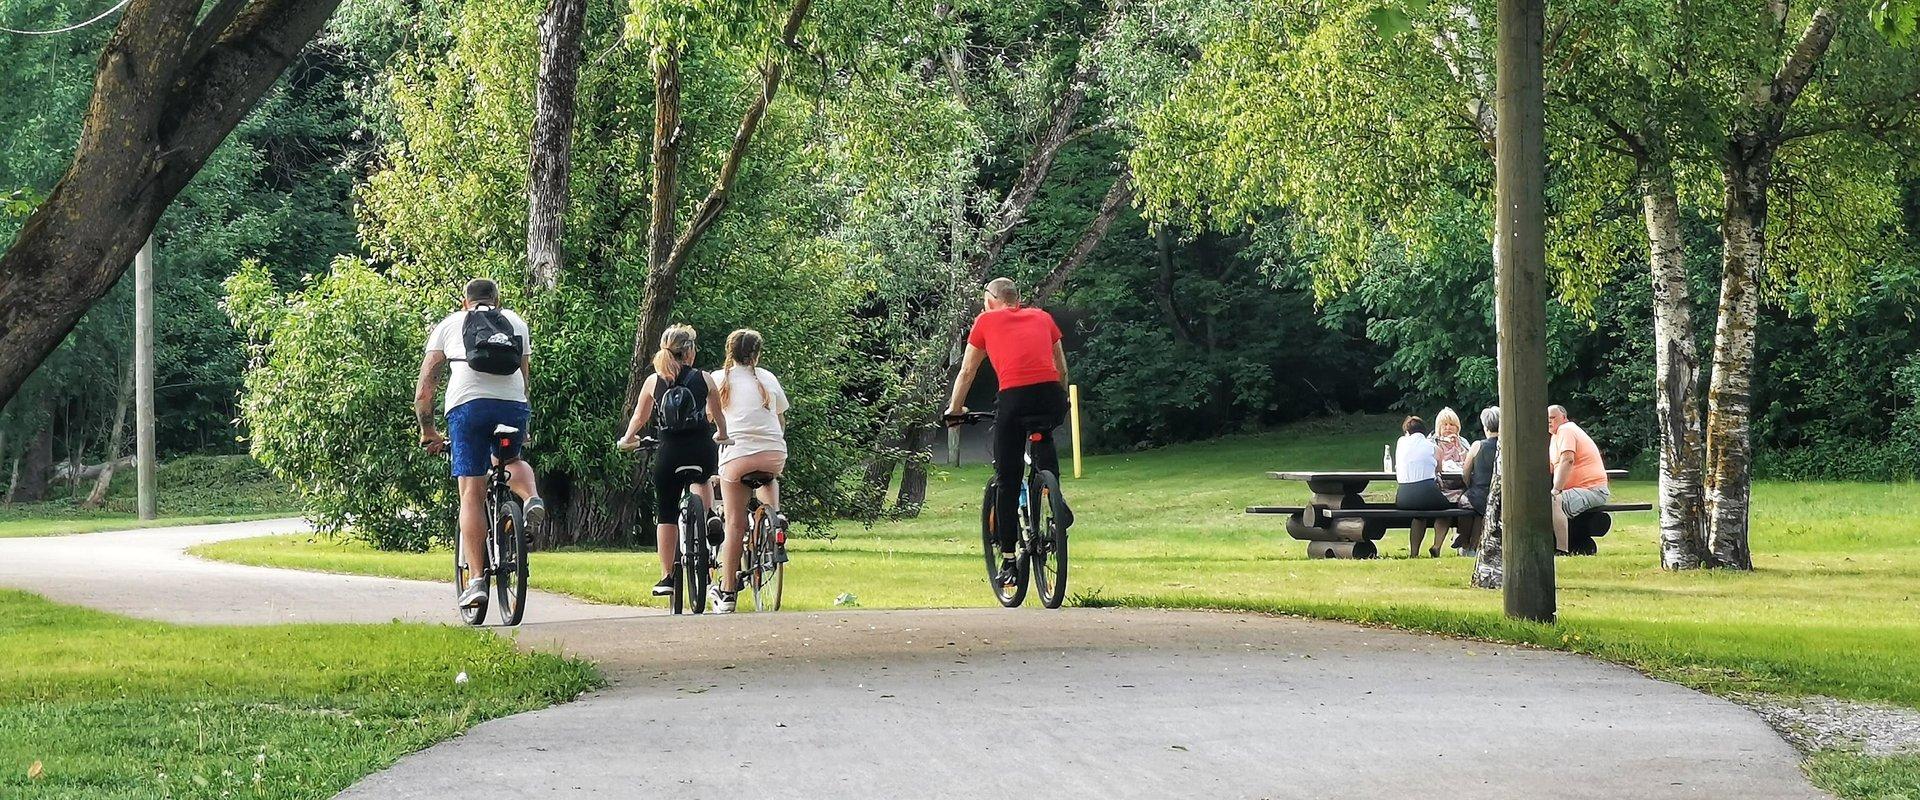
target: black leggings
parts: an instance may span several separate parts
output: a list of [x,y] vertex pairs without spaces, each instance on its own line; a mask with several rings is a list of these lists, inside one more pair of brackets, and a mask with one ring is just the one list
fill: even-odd
[[1028,434],[1039,427],[1042,438],[1033,445],[1034,468],[1059,474],[1058,456],[1051,431],[1063,421],[1068,410],[1066,389],[1056,381],[1003,390],[998,396],[995,422],[992,429],[992,455],[994,460],[996,493],[995,522],[1002,550],[1011,554],[1015,546],[1019,528],[1019,497],[1025,470],[1024,456]]

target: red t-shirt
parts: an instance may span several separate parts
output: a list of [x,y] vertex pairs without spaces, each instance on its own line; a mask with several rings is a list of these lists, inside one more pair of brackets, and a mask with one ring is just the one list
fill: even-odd
[[1053,359],[1055,343],[1061,341],[1062,335],[1051,315],[1037,308],[1016,307],[987,311],[978,315],[968,338],[968,344],[986,351],[996,373],[1000,390],[1060,381],[1060,376]]

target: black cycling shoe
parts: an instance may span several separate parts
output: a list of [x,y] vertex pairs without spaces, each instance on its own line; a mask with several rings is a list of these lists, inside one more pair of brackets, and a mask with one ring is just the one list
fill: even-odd
[[663,578],[653,586],[652,595],[656,597],[663,597],[672,595],[677,585],[677,577],[673,574],[669,574]]
[[1005,559],[999,572],[995,577],[995,581],[998,586],[1009,587],[1017,585],[1018,579],[1017,561],[1011,559]]

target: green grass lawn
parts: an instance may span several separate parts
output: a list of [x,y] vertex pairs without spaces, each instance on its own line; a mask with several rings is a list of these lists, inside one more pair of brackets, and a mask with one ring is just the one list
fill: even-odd
[[91,481],[83,481],[81,487],[55,486],[52,497],[42,502],[0,506],[0,537],[57,535],[133,528],[226,522],[287,516],[300,513],[294,497],[247,455],[229,456],[191,456],[163,463],[157,474],[159,519],[144,522],[137,519],[134,475],[130,469],[118,472],[105,504],[99,508],[81,508],[80,503],[91,488]]
[[570,699],[597,681],[589,665],[549,655],[520,653],[505,639],[473,630],[428,625],[304,625],[269,627],[193,627],[141,621],[55,604],[28,593],[0,591],[0,707],[0,797],[20,800],[154,798],[325,798],[412,751],[455,734],[481,721]]
[[[1404,532],[1383,541],[1381,561],[1309,561],[1276,517],[1247,517],[1241,509],[1250,504],[1297,504],[1307,499],[1304,485],[1267,480],[1267,469],[1377,469],[1380,446],[1396,437],[1394,419],[1361,417],[1304,424],[1280,431],[1138,453],[1089,458],[1084,480],[1067,479],[1064,489],[1076,508],[1071,594],[1078,603],[1249,610],[1310,615],[1539,645],[1598,655],[1707,691],[1809,693],[1920,706],[1920,486],[1876,484],[1759,484],[1754,497],[1754,573],[1665,573],[1658,568],[1654,513],[1620,514],[1598,557],[1558,559],[1561,623],[1549,627],[1506,620],[1498,593],[1469,588],[1467,559],[1407,560]],[[863,607],[975,606],[991,604],[979,554],[978,505],[985,469],[970,467],[937,475],[923,516],[866,527],[842,524],[834,541],[795,541],[787,598],[794,609],[822,608],[847,592]],[[206,556],[255,564],[445,580],[449,555],[376,553],[357,543],[296,537],[223,543],[200,549]],[[653,604],[645,591],[659,573],[653,553],[557,552],[533,556],[533,585],[606,602]],[[1652,501],[1652,483],[1622,482],[1614,486],[1617,501]],[[1911,796],[1920,799],[1920,770],[1911,759],[1894,772]],[[1841,758],[1831,774],[1873,771]]]

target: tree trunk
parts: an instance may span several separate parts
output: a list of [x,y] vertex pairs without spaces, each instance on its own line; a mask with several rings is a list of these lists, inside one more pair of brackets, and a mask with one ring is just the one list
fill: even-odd
[[1751,485],[1751,385],[1757,322],[1759,279],[1764,246],[1770,155],[1733,154],[1723,172],[1726,183],[1725,207],[1722,215],[1723,271],[1705,441],[1705,500],[1709,552],[1712,566],[1746,570],[1752,568],[1748,536]]
[[195,27],[202,4],[193,0],[131,0],[100,58],[93,91],[70,166],[47,198],[27,220],[0,262],[0,405],[10,401],[28,375],[63,340],[86,310],[113,286],[174,197],[191,181],[217,146],[249,112],[330,15],[340,0],[225,0]]
[[[82,508],[97,508],[104,503],[123,449],[125,423],[133,392],[133,370],[129,364],[115,404],[114,418],[107,441],[106,459],[90,493],[82,504]],[[77,482],[81,479],[77,471],[73,479]]]
[[548,505],[548,522],[535,532],[529,546],[542,550],[573,546],[586,546],[626,548],[654,544],[653,516],[647,508],[648,493],[636,488],[645,485],[636,465],[635,473],[623,482],[595,483],[562,473],[553,473],[542,477],[542,494]]
[[904,447],[902,474],[895,505],[896,514],[908,517],[917,517],[926,502],[934,427],[926,424],[913,424],[908,430]]
[[[1838,28],[1838,9],[1830,2],[1813,11],[1807,26],[1771,79],[1759,81],[1747,113],[1735,119],[1722,158],[1724,205],[1722,216],[1723,265],[1721,293],[1705,433],[1705,501],[1709,564],[1716,567],[1752,570],[1749,536],[1751,481],[1751,386],[1758,319],[1759,279],[1763,265],[1773,162],[1783,140],[1791,108],[1815,74]],[[1774,11],[1784,23],[1786,5],[1779,2]]]
[[1704,457],[1700,403],[1697,395],[1698,367],[1684,249],[1677,200],[1670,178],[1662,176],[1649,179],[1642,197],[1650,249],[1656,364],[1656,412],[1660,436],[1659,499],[1662,567],[1671,570],[1696,569],[1705,562],[1703,478]]
[[663,46],[656,48],[653,57],[654,85],[654,125],[652,141],[652,184],[650,202],[648,268],[641,311],[637,322],[624,408],[630,413],[650,372],[651,357],[656,350],[677,290],[677,276],[668,272],[676,221],[678,161],[682,134],[680,119],[680,53],[675,49]]
[[15,483],[8,502],[35,503],[45,499],[53,464],[53,425],[50,419],[41,428],[30,442],[20,461],[16,465]]
[[541,52],[529,157],[528,280],[535,287],[553,289],[564,266],[564,224],[569,201],[571,140],[575,122],[577,88],[586,0],[549,0],[541,19],[539,33]]
[[1556,615],[1554,536],[1551,520],[1550,473],[1526,456],[1548,451],[1547,432],[1539,420],[1547,405],[1546,356],[1545,179],[1542,42],[1544,35],[1544,0],[1499,0],[1497,74],[1496,225],[1499,271],[1497,306],[1502,327],[1497,338],[1500,405],[1509,423],[1502,427],[1502,448],[1520,455],[1502,463],[1502,531],[1514,538],[1503,542],[1503,581],[1505,610],[1509,617],[1551,623]]
[[[672,177],[666,177],[663,194],[663,174],[678,168],[680,92],[679,53],[656,59],[656,113],[654,143],[656,189],[649,243],[649,270],[641,312],[636,324],[635,345],[631,362],[626,408],[633,409],[650,368],[649,363],[667,326],[677,292],[678,276],[692,252],[730,202],[730,193],[757,130],[781,85],[786,53],[799,50],[798,32],[810,10],[812,0],[795,0],[786,18],[777,48],[763,60],[761,89],[744,113],[712,187],[693,211],[683,231],[673,237],[674,211]],[[662,64],[671,65],[671,75],[662,76]]]

